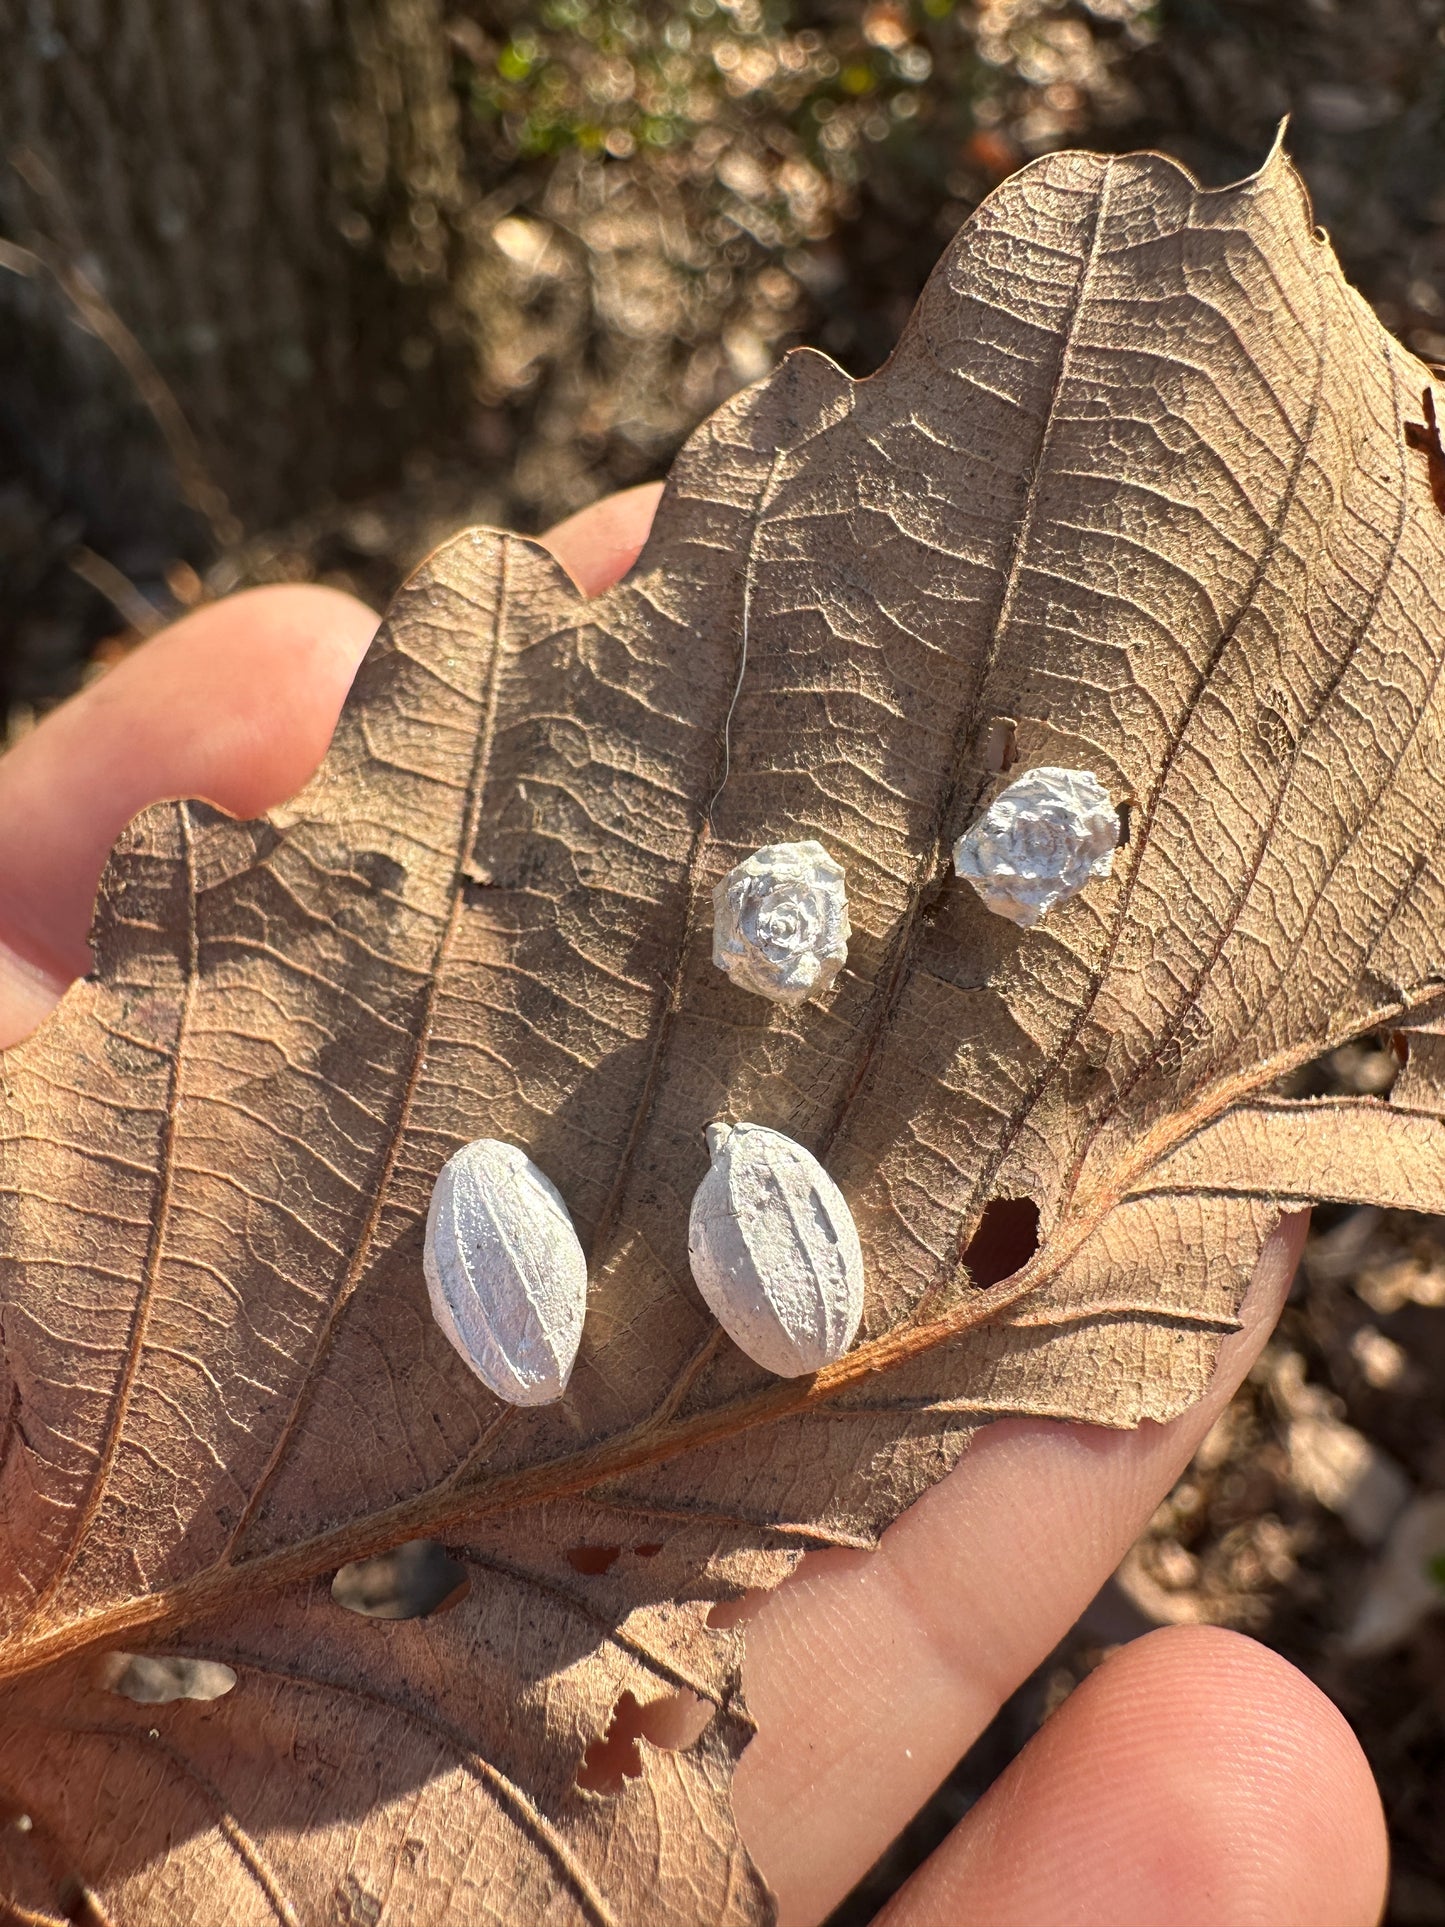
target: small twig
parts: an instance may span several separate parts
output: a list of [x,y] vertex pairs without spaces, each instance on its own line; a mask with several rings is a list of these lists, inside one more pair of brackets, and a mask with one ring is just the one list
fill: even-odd
[[165,626],[166,618],[116,565],[89,548],[82,545],[74,549],[67,558],[67,565],[74,574],[106,598],[133,630],[143,637],[149,637]]
[[[219,547],[228,547],[242,532],[221,489],[210,479],[195,436],[176,398],[143,347],[104,296],[64,252],[43,242],[30,250],[0,242],[0,265],[31,276],[38,268],[49,274],[87,329],[101,341],[128,376],[137,395],[153,417],[167,445],[186,500],[205,518]],[[22,148],[9,153],[10,165],[42,203],[66,225],[60,189],[34,151]]]

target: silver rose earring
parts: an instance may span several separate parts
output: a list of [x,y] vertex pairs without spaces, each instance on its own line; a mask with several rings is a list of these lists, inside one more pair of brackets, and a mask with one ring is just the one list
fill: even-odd
[[850,931],[844,871],[815,840],[767,845],[732,869],[715,888],[713,963],[743,989],[792,1006],[827,991],[845,962]]
[[1030,770],[1009,785],[956,843],[953,854],[956,873],[971,883],[989,910],[1031,929],[1048,911],[1078,894],[1092,878],[1109,876],[1120,837],[1120,822],[1106,791],[1090,771],[1044,766]]

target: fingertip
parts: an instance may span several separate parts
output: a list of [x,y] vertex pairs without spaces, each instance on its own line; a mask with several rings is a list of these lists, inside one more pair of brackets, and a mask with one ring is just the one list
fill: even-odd
[[1136,1783],[1157,1768],[1161,1776],[1158,1805],[1177,1819],[1176,1837],[1193,1844],[1192,1904],[1179,1918],[1204,1920],[1203,1894],[1234,1887],[1241,1917],[1280,1927],[1296,1919],[1302,1927],[1370,1927],[1382,1911],[1388,1868],[1387,1832],[1378,1790],[1359,1742],[1339,1708],[1301,1670],[1260,1642],[1224,1627],[1182,1626],[1155,1631],[1123,1648],[1107,1662],[1096,1705],[1079,1708],[1092,1727],[1119,1722],[1118,1755]]
[[375,612],[350,592],[322,583],[260,584],[203,604],[160,633],[170,639],[189,630],[198,636],[207,629],[223,629],[233,624],[253,629],[259,626],[289,636],[299,643],[344,633],[370,638],[379,623]]
[[[171,796],[197,797],[244,818],[258,815],[301,788],[322,760],[354,673],[377,627],[375,615],[355,598],[322,585],[274,585],[248,590],[197,610],[156,636],[51,715],[0,762],[0,817],[14,832],[0,852],[0,1044],[27,1035],[69,980],[90,967],[86,942],[96,884],[106,855],[123,826],[152,802]],[[626,572],[645,543],[662,486],[650,483],[607,498],[559,525],[543,539],[587,594],[597,593]]]
[[1373,1927],[1384,1901],[1388,1851],[1379,1797],[1359,1744],[1338,1710],[1298,1669],[1254,1641],[1218,1628],[1163,1629],[1122,1648],[1077,1689],[883,1916],[888,1927],[927,1927],[967,1917],[972,1926],[1111,1927],[1134,1921],[1172,1927]]
[[748,1629],[743,1683],[758,1730],[734,1777],[734,1805],[748,1849],[778,1894],[782,1920],[813,1920],[839,1899],[988,1722],[1000,1704],[1066,1632],[1137,1536],[1253,1362],[1288,1290],[1308,1214],[1292,1213],[1271,1234],[1255,1270],[1240,1331],[1227,1340],[1205,1397],[1174,1421],[1121,1431],[1026,1418],[1002,1418],[981,1428],[957,1467],[893,1522],[875,1553],[811,1553],[797,1574],[768,1597]]
[[620,579],[634,563],[645,544],[663,489],[662,483],[646,483],[609,495],[559,523],[538,538],[548,548],[586,595],[596,595]]
[[[262,585],[196,610],[119,664],[95,689],[98,716],[115,710],[126,716],[142,705],[155,705],[157,723],[168,740],[163,710],[178,711],[200,730],[191,766],[210,787],[188,791],[243,817],[258,814],[302,788],[322,760],[355,672],[379,624],[374,612],[351,595],[324,585]],[[162,769],[175,752],[166,740],[156,766]]]
[[377,624],[373,613],[352,597],[317,585],[257,588],[201,608],[156,636],[47,717],[0,761],[0,818],[8,832],[0,848],[0,1027],[4,1039],[26,1034],[55,990],[90,967],[87,938],[96,886],[106,857],[122,827],[148,805],[165,797],[197,797],[243,817],[257,815],[302,787],[322,759],[352,677]]

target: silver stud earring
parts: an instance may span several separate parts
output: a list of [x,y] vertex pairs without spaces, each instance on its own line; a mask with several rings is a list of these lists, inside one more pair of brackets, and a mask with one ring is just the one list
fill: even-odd
[[481,1138],[464,1146],[443,1166],[434,1187],[426,1228],[423,1265],[435,1320],[470,1369],[502,1400],[527,1407],[562,1397],[580,1344],[587,1294],[587,1262],[565,1204],[556,1188],[517,1145]]
[[795,1005],[827,991],[846,961],[850,927],[844,871],[819,843],[812,840],[764,846],[732,869],[715,888],[713,962],[740,987],[783,1004]]
[[1109,876],[1120,835],[1120,822],[1106,791],[1090,771],[1043,766],[1028,771],[1009,785],[956,843],[953,854],[956,873],[971,883],[989,910],[1031,929],[1047,912],[1078,894],[1092,878]]
[[839,1189],[812,1153],[780,1132],[747,1123],[707,1127],[711,1166],[694,1196],[689,1221],[689,1260],[700,1293],[729,1336],[752,1360],[779,1376],[794,1377],[812,1373],[843,1356],[855,1338],[863,1308],[864,1282],[861,1248],[851,1212]]

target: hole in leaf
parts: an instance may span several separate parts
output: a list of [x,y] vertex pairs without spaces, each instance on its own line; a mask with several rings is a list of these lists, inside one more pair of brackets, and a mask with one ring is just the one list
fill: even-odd
[[599,1576],[607,1573],[620,1557],[621,1550],[619,1546],[582,1545],[567,1550],[564,1556],[571,1567],[580,1574],[588,1576]]
[[1295,1098],[1348,1095],[1385,1097],[1390,1092],[1408,1055],[1408,1041],[1402,1055],[1398,1032],[1379,1030],[1365,1034],[1313,1060],[1278,1081],[1275,1094]]
[[335,1603],[359,1615],[389,1620],[402,1620],[424,1617],[455,1604],[465,1596],[469,1583],[465,1567],[449,1557],[440,1542],[419,1539],[402,1545],[385,1554],[347,1564],[337,1571],[330,1590]]
[[102,1910],[92,1889],[75,1876],[69,1876],[61,1883],[57,1896],[62,1912],[61,1917],[75,1927],[108,1927],[109,1916]]
[[1132,802],[1127,799],[1119,803],[1116,812],[1120,826],[1118,847],[1122,848],[1127,846],[1130,840],[1131,826]]
[[645,1560],[656,1557],[663,1549],[662,1542],[647,1542],[638,1545],[633,1549],[637,1557]]
[[238,1679],[234,1670],[221,1662],[177,1656],[137,1655],[120,1652],[106,1655],[97,1668],[97,1682],[102,1688],[139,1704],[165,1704],[180,1700],[212,1701],[232,1691]]
[[1016,737],[1016,725],[1014,719],[1006,717],[997,717],[990,723],[985,750],[985,758],[988,769],[995,774],[1005,773],[1017,760]]
[[617,1700],[605,1734],[588,1747],[578,1771],[577,1784],[582,1790],[607,1795],[619,1793],[626,1779],[639,1777],[644,1769],[639,1742],[644,1741],[666,1750],[684,1750],[698,1739],[713,1717],[714,1706],[688,1689],[680,1689],[662,1699],[642,1704],[629,1689],[624,1691]]
[[1405,442],[1410,449],[1425,453],[1427,460],[1427,472],[1433,500],[1438,511],[1445,515],[1445,448],[1442,443],[1432,389],[1426,386],[1421,395],[1422,411],[1425,417],[1424,423],[1408,421],[1404,424]]
[[1031,1199],[998,1197],[989,1201],[962,1259],[976,1288],[989,1288],[1011,1276],[1025,1265],[1038,1249],[1039,1210]]

